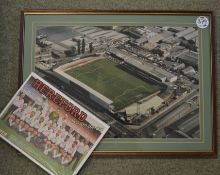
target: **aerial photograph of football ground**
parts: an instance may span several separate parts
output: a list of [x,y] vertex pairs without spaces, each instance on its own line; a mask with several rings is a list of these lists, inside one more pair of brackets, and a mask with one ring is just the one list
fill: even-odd
[[76,101],[110,126],[108,133],[104,136],[107,138],[181,138],[185,139],[200,138],[199,94],[199,74],[198,67],[199,63],[198,50],[199,40],[198,29],[194,27],[166,26],[38,26],[36,33],[35,58],[35,72],[58,88],[64,93]]

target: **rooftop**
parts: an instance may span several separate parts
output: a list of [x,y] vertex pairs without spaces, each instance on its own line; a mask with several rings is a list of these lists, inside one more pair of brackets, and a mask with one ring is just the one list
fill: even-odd
[[195,31],[184,36],[184,39],[189,40],[196,38],[198,35],[198,30]]
[[[140,112],[142,114],[144,114],[148,109],[153,108],[151,107],[158,108],[164,101],[164,100],[158,96],[155,96],[153,97],[148,100],[144,101],[139,104],[140,109],[139,113]],[[133,115],[133,114],[137,113],[137,106],[138,104],[136,103],[133,104],[125,108],[127,115]]]
[[192,27],[190,27],[186,29],[175,34],[177,37],[182,37],[196,30]]

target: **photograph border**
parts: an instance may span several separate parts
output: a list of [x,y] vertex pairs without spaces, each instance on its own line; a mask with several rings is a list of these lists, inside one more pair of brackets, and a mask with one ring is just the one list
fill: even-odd
[[211,22],[211,27],[210,25],[211,33],[210,35],[211,41],[210,45],[211,49],[210,61],[211,63],[211,95],[210,93],[211,98],[212,118],[213,118],[212,123],[212,150],[210,151],[152,151],[133,151],[135,150],[127,151],[123,150],[117,151],[112,150],[104,151],[94,151],[94,155],[137,155],[160,156],[166,156],[197,157],[212,157],[217,155],[217,131],[216,126],[217,128],[216,109],[216,95],[215,72],[215,51],[214,44],[215,46],[214,35],[214,24],[213,13],[210,11],[178,11],[180,10],[172,11],[157,11],[151,10],[153,11],[137,10],[80,10],[64,10],[66,9],[59,10],[55,9],[39,10],[26,9],[21,12],[20,31],[21,29],[20,35],[19,64],[18,85],[19,88],[23,81],[23,66],[24,62],[23,58],[24,50],[24,35],[25,15],[54,15],[58,14],[65,15],[83,14],[87,15],[92,14],[120,15],[124,14],[129,15],[136,15],[140,14],[147,15],[192,15],[192,16],[197,15],[201,16],[203,15],[210,16]]

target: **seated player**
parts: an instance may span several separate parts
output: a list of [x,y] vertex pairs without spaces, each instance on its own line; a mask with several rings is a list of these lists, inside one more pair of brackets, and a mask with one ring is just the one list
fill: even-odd
[[53,140],[53,143],[56,143],[54,144],[59,145],[63,142],[64,138],[62,138],[62,134],[61,130],[59,130],[56,132],[56,136],[53,138],[52,142]]
[[70,163],[72,160],[72,156],[69,154],[67,153],[63,155],[61,159],[61,164],[64,165]]
[[45,122],[45,126],[39,129],[39,132],[43,132],[42,133],[48,140],[48,137],[51,131],[52,133],[53,131],[54,123],[49,121],[46,123]]
[[59,147],[58,148],[57,150],[53,152],[53,157],[54,159],[57,158],[61,157],[62,153],[62,151],[63,149]]
[[33,107],[33,101],[31,100],[29,100],[27,104],[27,108],[25,110],[25,115],[32,113],[30,112],[34,110]]
[[57,125],[56,120],[50,120],[47,122],[49,126],[50,125],[52,126],[51,130],[52,128],[53,132],[56,132],[58,129]]
[[75,142],[77,141],[73,142],[72,146],[68,151],[68,152],[72,157],[73,158],[77,150],[77,142]]
[[42,143],[41,137],[41,133],[40,133],[36,130],[34,130],[33,135],[33,142],[35,146],[40,146],[38,145]]
[[34,144],[37,145],[37,146],[42,144],[43,142],[44,144],[47,139],[47,138],[46,134],[48,133],[49,128],[52,128],[48,122],[46,122],[45,124],[44,119],[38,119],[40,120],[37,125],[39,125],[34,127],[37,128],[36,130],[38,134],[37,135],[35,134],[34,140]]
[[24,103],[24,99],[25,95],[23,92],[19,92],[21,93],[17,96],[16,97],[12,103],[15,107],[14,109],[16,109],[22,107]]
[[44,117],[40,117],[40,118],[35,120],[33,124],[32,122],[34,128],[37,130],[38,130],[44,127]]
[[48,126],[51,121],[52,120],[50,120],[48,115],[42,114],[43,115],[40,115],[44,117],[44,121],[45,125],[48,124]]
[[46,139],[45,139],[44,154],[48,155],[49,152],[53,149],[52,145],[52,141],[50,140],[53,136],[54,134],[53,127],[53,123],[51,123],[47,130],[46,130],[42,133],[48,138]]
[[35,128],[34,135],[34,144],[38,146],[38,145],[42,143],[45,137],[44,136],[42,132],[40,132],[45,125],[44,121],[44,117],[41,117],[37,120],[35,120],[34,127]]
[[25,127],[25,122],[22,120],[21,119],[18,125],[18,131],[21,132],[25,131],[26,130]]
[[43,127],[39,128],[38,131],[41,132],[44,136],[44,132],[48,130],[48,129],[51,124],[47,121],[46,122],[44,117],[44,120]]
[[67,152],[70,148],[71,149],[73,142],[75,142],[75,137],[71,135],[73,134],[69,134],[69,138],[66,142],[65,148],[64,148]]
[[50,140],[46,140],[44,150],[44,154],[47,155],[48,155],[49,152],[53,149],[52,146],[52,142]]
[[53,145],[58,145],[55,143],[60,143],[61,137],[61,132],[62,131],[58,130],[54,132],[55,133],[51,135],[50,140],[52,141]]
[[66,144],[69,138],[69,135],[66,135],[63,139],[62,134],[61,132],[61,134],[60,137],[61,135],[60,139],[57,140],[56,144],[57,146],[55,150],[54,148],[53,154],[53,158],[57,158],[62,156],[64,152],[66,152],[64,148],[66,147]]
[[[27,131],[27,136],[28,138],[28,133],[30,128],[32,128],[28,125],[30,124],[25,123],[25,127],[24,125],[25,131]],[[27,138],[26,137],[26,139],[27,139]]]
[[36,111],[36,117],[40,117],[38,116],[42,115],[42,106],[38,105],[36,105],[38,106],[33,109]]
[[[21,131],[21,127],[20,122],[22,121],[24,120],[20,119],[24,116],[25,116],[25,111],[27,107],[27,106],[25,103],[21,108],[17,108],[13,113],[14,114],[11,114],[16,116],[15,123],[15,128],[19,130],[20,131]],[[23,122],[22,122],[22,126],[23,126]]]
[[62,137],[61,132],[59,129],[57,133],[56,131],[55,137],[52,138],[52,146],[53,150],[52,148],[53,153],[53,157],[55,158],[59,155],[56,154],[59,154],[60,147],[59,146],[64,140]]
[[28,136],[26,137],[26,141],[30,142],[32,137],[34,136],[33,132],[34,134],[34,128],[30,127],[28,127],[25,125],[26,130],[27,128]]
[[[28,137],[26,139],[29,143],[33,137],[39,137],[42,135],[38,132],[38,128],[43,127],[41,126],[44,120],[44,118],[42,117],[37,120],[33,120],[35,119],[29,121],[30,123],[31,121],[30,126],[28,129]],[[32,116],[33,119],[33,115],[29,115]]]
[[32,111],[29,115],[28,113],[24,119],[25,125],[24,127],[26,132],[27,130],[27,137],[29,137],[25,139],[29,140],[33,137],[32,133],[33,129],[32,126],[29,125],[35,120],[35,116],[36,112],[34,111]]
[[66,124],[63,122],[61,126],[60,125],[61,136],[64,140],[69,133],[66,128]]
[[21,120],[18,118],[16,118],[15,121],[15,126],[17,130],[19,125],[19,124]]
[[39,115],[37,118],[36,113],[30,124],[31,127],[33,127],[37,129],[43,125],[44,119],[43,117],[39,117]]
[[16,115],[11,114],[13,115],[10,115],[9,119],[8,122],[9,120],[9,125],[12,126],[15,124],[16,117],[14,116]]
[[60,158],[61,164],[64,164],[65,158],[68,154],[64,149],[62,149],[60,150],[61,156],[61,160]]
[[63,121],[63,123],[60,127],[59,132],[60,130],[60,134],[58,138],[57,137],[56,145],[59,145],[55,148],[57,149],[54,149],[53,153],[53,157],[55,158],[60,156],[60,152],[59,151],[60,149],[64,149],[66,146],[67,142],[69,138],[68,134],[70,134],[66,131],[65,126],[66,128],[66,125]]
[[59,145],[61,149],[63,149],[64,150],[66,146],[67,142],[69,139],[69,135],[67,135],[63,141],[63,142],[59,144],[61,145]]
[[54,154],[54,158],[60,157],[62,158],[60,159],[64,159],[60,161],[64,163],[64,161],[67,155],[68,154],[66,150],[67,150],[68,147],[69,149],[69,145],[71,141],[69,134],[68,136],[67,134],[63,141],[59,144],[59,152],[57,151],[58,152]]

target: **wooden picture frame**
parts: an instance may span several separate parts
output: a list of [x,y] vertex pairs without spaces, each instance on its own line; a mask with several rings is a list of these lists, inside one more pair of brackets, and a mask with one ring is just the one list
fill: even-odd
[[[137,155],[170,156],[215,156],[217,152],[216,143],[215,74],[214,41],[213,31],[214,29],[212,12],[204,11],[135,11],[119,10],[115,11],[71,10],[24,10],[21,14],[21,33],[19,73],[19,87],[31,71],[35,70],[37,74],[41,75],[54,85],[60,88],[65,93],[78,100],[86,107],[94,113],[99,113],[101,118],[110,125],[110,138],[105,138],[93,153],[97,155]],[[96,77],[95,83],[84,76],[73,77],[77,70],[80,74],[93,67],[100,68],[96,61],[100,59],[107,67],[87,76]],[[112,77],[116,77],[111,84],[106,85],[98,79],[106,80],[109,75],[109,71],[113,72]],[[138,91],[132,91],[119,98],[124,91],[137,87]],[[95,107],[84,101],[86,98],[95,103]],[[86,66],[78,66],[76,59],[80,64],[86,60]],[[117,88],[113,88],[113,84],[122,87],[122,92]],[[125,76],[126,81],[120,79],[119,74]],[[100,87],[100,82],[104,87],[104,92]],[[78,90],[75,94],[69,89]],[[65,66],[70,63],[72,72],[69,67]],[[131,80],[135,85],[127,83]],[[142,89],[137,86],[149,87]],[[155,88],[160,90],[151,90]],[[75,65],[76,69],[72,70]]]

